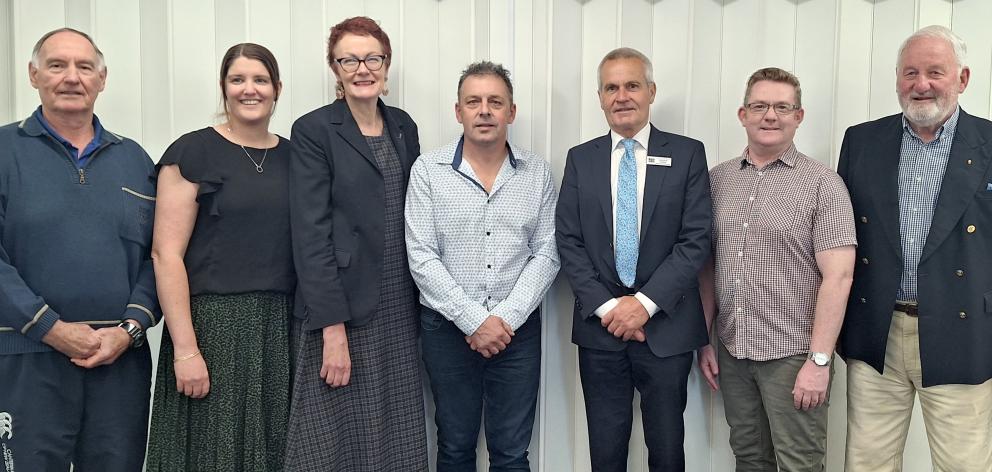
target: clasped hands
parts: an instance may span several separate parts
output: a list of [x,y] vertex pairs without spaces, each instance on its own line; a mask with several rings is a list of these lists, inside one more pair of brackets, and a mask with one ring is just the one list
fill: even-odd
[[86,324],[57,321],[43,338],[43,342],[70,358],[71,362],[77,366],[89,369],[99,366],[112,364],[121,354],[129,348],[131,341],[130,335],[120,327],[112,326],[95,329]]
[[495,315],[489,315],[471,336],[465,336],[466,341],[472,350],[477,352],[487,359],[491,358],[506,348],[515,334],[513,330],[507,322],[501,318]]
[[607,329],[612,335],[625,341],[633,340],[639,342],[644,342],[646,339],[643,327],[649,319],[649,315],[643,305],[633,296],[623,296],[618,299],[618,304],[604,315],[601,320],[601,325]]

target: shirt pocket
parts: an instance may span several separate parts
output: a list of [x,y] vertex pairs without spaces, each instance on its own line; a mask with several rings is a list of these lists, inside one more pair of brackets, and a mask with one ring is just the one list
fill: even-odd
[[145,247],[150,247],[153,227],[155,197],[140,192],[123,185],[121,191],[122,203],[123,207],[120,234],[123,239],[135,242]]
[[759,227],[776,232],[787,232],[792,229],[796,218],[797,203],[795,198],[789,198],[781,196],[774,196],[769,198],[765,205],[761,208],[757,222]]

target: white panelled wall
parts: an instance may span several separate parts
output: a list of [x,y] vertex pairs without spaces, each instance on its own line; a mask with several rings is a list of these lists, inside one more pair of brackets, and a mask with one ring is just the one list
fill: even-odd
[[[392,39],[394,54],[386,102],[406,109],[419,124],[422,149],[430,149],[455,137],[461,131],[453,115],[458,74],[471,61],[488,59],[505,64],[513,74],[518,115],[510,136],[516,144],[536,150],[550,161],[559,180],[568,147],[605,133],[607,128],[595,94],[597,61],[609,50],[622,45],[638,48],[652,58],[658,89],[652,121],[662,129],[703,140],[711,166],[740,153],[746,139],[736,117],[748,75],[759,67],[778,66],[795,72],[802,82],[806,118],[797,136],[798,147],[807,154],[833,165],[846,127],[899,111],[894,89],[896,52],[900,42],[916,28],[934,23],[949,26],[968,42],[972,80],[960,103],[970,113],[987,118],[992,112],[992,28],[992,2],[985,0],[263,0],[0,0],[0,121],[6,123],[26,117],[38,104],[37,92],[28,84],[27,65],[34,42],[45,32],[66,25],[91,33],[106,55],[109,71],[107,88],[98,101],[97,111],[106,127],[140,142],[155,160],[176,137],[219,119],[218,61],[226,49],[237,42],[252,41],[270,47],[280,62],[284,90],[271,128],[287,138],[292,120],[332,99],[334,86],[324,59],[328,27],[349,16],[368,15],[378,20]],[[531,451],[535,471],[589,471],[585,418],[574,347],[569,343],[572,300],[567,283],[560,277],[547,298],[544,314],[544,368],[537,423]],[[734,465],[720,394],[711,394],[695,369],[690,379],[685,442],[688,471],[730,471]],[[842,365],[833,384],[827,465],[831,472],[842,470],[845,435],[845,373]],[[930,471],[924,426],[917,410],[907,447],[905,471]],[[635,424],[629,461],[630,471],[648,471],[640,424]],[[156,342],[162,327],[151,332]]]

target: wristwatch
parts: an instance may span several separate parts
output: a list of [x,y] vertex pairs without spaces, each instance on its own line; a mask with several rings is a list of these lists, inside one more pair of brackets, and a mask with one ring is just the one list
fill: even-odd
[[144,343],[145,335],[142,329],[137,325],[130,321],[126,320],[117,325],[117,326],[125,330],[131,338],[131,342],[129,347],[134,348],[141,347]]
[[817,352],[810,352],[808,358],[813,361],[815,365],[823,367],[829,365],[831,360],[831,355],[827,353]]

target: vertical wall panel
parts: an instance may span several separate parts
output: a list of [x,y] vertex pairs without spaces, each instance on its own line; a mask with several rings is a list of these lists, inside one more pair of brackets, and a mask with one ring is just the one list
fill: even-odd
[[[437,2],[438,14],[437,25],[444,25],[437,29],[436,47],[445,49],[445,54],[439,55],[431,51],[425,52],[436,57],[436,67],[433,74],[424,67],[416,64],[416,70],[424,70],[426,76],[422,78],[417,74],[411,74],[410,80],[418,80],[417,90],[434,90],[435,103],[431,108],[431,114],[416,118],[423,120],[434,120],[438,123],[436,135],[431,137],[428,145],[421,136],[422,146],[425,150],[445,144],[462,133],[462,127],[455,119],[454,105],[457,101],[457,84],[462,70],[471,62],[478,59],[474,55],[471,38],[477,18],[471,16],[473,10],[471,2]],[[423,32],[419,34],[430,34]]]
[[131,0],[103,0],[97,4],[92,16],[93,22],[92,34],[106,57],[108,69],[107,84],[105,90],[100,95],[96,105],[96,111],[109,130],[133,139],[140,143],[143,139],[141,121],[133,118],[142,115],[141,102],[141,69],[140,30],[139,4]]
[[281,69],[287,75],[283,80],[285,92],[290,94],[281,99],[279,114],[286,113],[292,120],[330,102],[334,95],[328,95],[328,83],[333,84],[332,75],[326,61],[326,42],[329,32],[323,14],[324,7],[322,0],[294,0],[290,5],[290,50],[277,56]]
[[810,2],[797,5],[796,28],[796,51],[793,71],[800,80],[803,96],[803,105],[805,109],[805,116],[796,137],[796,144],[800,151],[828,165],[834,161],[836,152],[832,149],[834,116],[833,107],[835,65],[834,61],[836,41],[835,36],[838,2],[834,0]]
[[869,109],[871,117],[876,118],[898,112],[900,110],[895,93],[895,70],[898,50],[901,42],[915,30],[915,0],[888,0],[876,3],[873,12],[874,21],[871,48],[870,105]]
[[173,110],[172,105],[173,89],[171,80],[173,65],[171,50],[171,0],[166,1],[139,1],[139,24],[140,30],[138,34],[140,71],[138,77],[134,78],[140,89],[140,123],[142,130],[140,143],[156,162],[175,137]]
[[708,161],[712,166],[726,158],[720,154],[719,137],[721,133],[720,106],[720,90],[723,10],[716,2],[696,2],[692,6],[691,30],[693,43],[691,62],[692,79],[689,85],[687,101],[688,124],[686,134],[704,143]]
[[408,90],[403,106],[408,110],[423,110],[414,116],[419,128],[421,147],[425,152],[452,138],[440,136],[441,123],[454,121],[454,113],[438,113],[439,101],[439,89],[442,95],[451,88],[446,88],[439,76],[439,67],[440,57],[436,52],[439,46],[439,25],[438,10],[441,3],[431,0],[407,0],[406,23],[405,30],[409,33],[403,38],[406,45],[405,62],[411,70],[416,70],[417,74],[411,74],[406,83]]
[[651,53],[657,90],[651,113],[652,121],[662,130],[682,134],[686,131],[687,104],[686,99],[692,75],[691,64],[691,57],[693,49],[692,34],[692,0],[679,0],[658,2],[654,4],[652,21],[654,33],[652,37]]
[[[422,30],[416,27],[408,31],[402,17],[404,13],[414,15],[418,13],[416,8],[404,8],[405,0],[399,0],[384,1],[378,0],[366,0],[366,15],[377,20],[390,37],[393,54],[390,67],[389,78],[389,84],[390,94],[382,99],[389,105],[406,108],[405,102],[406,94],[405,80],[406,56],[405,40],[429,30]],[[414,68],[410,70],[416,71],[418,69]]]
[[989,21],[992,17],[992,2],[981,0],[968,0],[955,3],[952,27],[953,31],[963,39],[968,47],[967,64],[972,72],[969,86],[960,97],[960,104],[969,113],[986,118],[990,118],[990,105],[992,101],[990,97],[992,78],[992,32],[989,26]]
[[[285,33],[293,30],[292,14],[291,10],[280,3],[263,0],[247,0],[247,28],[246,35],[225,46],[225,50],[236,42],[243,42],[248,41],[260,44],[268,48],[278,60],[280,69],[280,74],[284,87],[274,114],[270,122],[270,131],[288,138],[293,118],[289,104],[293,101],[294,89],[284,85],[293,81],[293,69],[289,65],[289,61],[292,54],[292,36]],[[219,74],[220,58],[215,68]],[[320,63],[314,61],[314,66]]]
[[247,40],[249,19],[247,10],[250,0],[213,0],[214,20],[214,53],[216,68],[218,72],[221,59],[229,47]]
[[545,87],[544,83],[535,80],[535,70],[545,64],[535,62],[535,43],[534,14],[535,2],[531,0],[516,0],[511,2],[512,8],[510,22],[512,56],[512,75],[514,86],[514,99],[517,104],[517,114],[511,137],[514,143],[534,151],[546,159],[543,150],[535,148],[535,134],[544,129],[536,130],[538,109],[543,102],[535,101],[535,89]]
[[0,2],[0,126],[15,120],[13,103],[15,99],[14,92],[14,74],[21,72],[21,68],[14,68],[13,53],[14,32],[12,4],[8,2]]
[[187,132],[218,122],[217,114],[222,112],[219,87],[215,78],[217,68],[216,49],[214,30],[215,20],[214,1],[192,0],[173,0],[171,16],[172,20],[171,30],[172,58],[171,82],[173,87],[173,132],[176,137]]
[[90,32],[92,28],[92,11],[95,6],[91,0],[77,0],[73,1],[66,1],[64,4],[65,22],[64,26],[71,27],[86,32]]
[[[39,38],[47,32],[65,26],[65,6],[62,0],[14,0],[12,18],[14,38],[13,45],[14,81],[13,81],[15,101],[14,107],[16,119],[22,119],[34,111],[40,104],[38,93],[30,84],[28,70],[32,49]],[[88,31],[90,27],[84,27],[82,31]],[[44,16],[37,12],[45,12]]]

